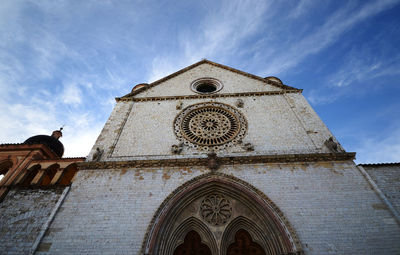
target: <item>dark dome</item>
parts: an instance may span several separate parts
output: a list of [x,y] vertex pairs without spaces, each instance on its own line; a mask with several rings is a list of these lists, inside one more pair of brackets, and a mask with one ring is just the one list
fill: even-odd
[[64,147],[62,143],[57,139],[51,136],[45,135],[39,135],[28,138],[24,143],[25,144],[41,144],[45,145],[58,155],[60,157],[62,157],[64,151]]

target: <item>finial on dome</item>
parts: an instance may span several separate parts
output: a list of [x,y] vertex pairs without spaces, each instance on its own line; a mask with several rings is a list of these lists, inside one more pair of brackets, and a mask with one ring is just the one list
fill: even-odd
[[62,138],[62,131],[64,126],[63,126],[58,130],[53,131],[51,136],[57,139],[58,140],[61,136]]

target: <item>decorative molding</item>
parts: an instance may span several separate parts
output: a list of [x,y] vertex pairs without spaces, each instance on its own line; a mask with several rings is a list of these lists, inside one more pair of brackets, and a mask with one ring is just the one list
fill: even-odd
[[[354,160],[356,153],[354,152],[343,152],[341,153],[322,153],[300,154],[261,155],[251,156],[234,156],[216,157],[217,164],[220,165],[254,164],[261,163],[278,163],[301,162],[335,161],[341,161]],[[201,166],[208,166],[209,162],[209,158],[188,158],[180,159],[173,158],[169,159],[138,160],[122,161],[111,161],[89,162],[78,162],[77,165],[79,170],[92,169],[98,169],[131,168],[165,167]]]
[[182,141],[181,143],[172,145],[171,148],[171,152],[174,154],[180,154],[182,152],[184,144]]
[[219,167],[220,166],[218,160],[217,154],[216,153],[212,151],[213,152],[208,153],[207,156],[207,167],[212,171],[216,171]]
[[244,104],[244,101],[243,100],[239,98],[240,99],[237,99],[235,103],[236,107],[241,108],[243,108]]
[[157,101],[177,100],[192,99],[198,99],[217,98],[240,97],[252,97],[256,96],[275,95],[281,95],[289,93],[301,93],[302,91],[303,90],[295,89],[290,89],[292,90],[274,91],[251,92],[232,93],[228,93],[200,95],[201,94],[195,95],[172,96],[147,97],[140,98],[136,97],[126,97],[116,98],[116,101],[132,101],[136,102]]

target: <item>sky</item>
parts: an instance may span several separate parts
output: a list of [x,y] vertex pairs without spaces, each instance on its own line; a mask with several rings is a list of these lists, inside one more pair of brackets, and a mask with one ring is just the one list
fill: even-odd
[[87,156],[115,104],[115,98],[128,93],[137,83],[149,83],[205,58],[261,77],[276,76],[289,86],[304,89],[303,94],[346,151],[357,152],[356,163],[400,162],[400,0],[320,1],[301,0],[225,1],[163,1],[63,0],[35,1],[2,0],[0,6],[0,143],[21,143],[32,135],[48,134],[64,125],[62,141],[66,157]]

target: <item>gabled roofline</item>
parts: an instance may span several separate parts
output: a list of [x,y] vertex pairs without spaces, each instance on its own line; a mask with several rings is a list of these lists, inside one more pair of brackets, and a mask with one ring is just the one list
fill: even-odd
[[187,71],[192,69],[200,65],[205,63],[218,67],[222,68],[226,70],[240,74],[260,81],[266,82],[266,83],[280,88],[286,90],[297,90],[302,93],[302,90],[283,84],[270,80],[263,78],[259,76],[255,75],[227,66],[217,63],[211,61],[206,59],[204,59],[200,61],[182,69],[167,76],[151,83],[145,87],[140,88],[123,96],[118,98],[117,96],[117,100],[125,98],[134,96],[155,86],[180,74]]

